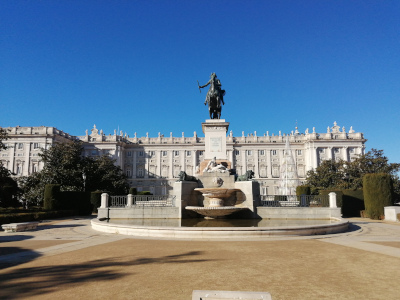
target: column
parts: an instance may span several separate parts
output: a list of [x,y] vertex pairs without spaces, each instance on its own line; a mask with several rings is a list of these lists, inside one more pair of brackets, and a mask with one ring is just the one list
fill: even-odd
[[9,151],[10,157],[10,163],[9,170],[14,173],[16,173],[14,169],[15,169],[15,150],[17,146],[17,143],[13,143],[13,145],[11,145],[11,151]]
[[25,162],[24,169],[22,170],[22,174],[23,176],[27,176],[31,173],[29,171],[30,161],[30,150],[31,142],[30,144],[29,142],[24,145],[25,149],[24,148],[25,154]]
[[243,151],[242,156],[242,168],[240,176],[241,175],[245,174],[245,173],[247,170],[247,150],[241,150]]
[[348,149],[348,146],[344,146],[343,149],[343,160],[348,161],[350,161]]
[[156,176],[157,176],[161,177],[162,161],[161,157],[162,151],[158,150],[156,152],[155,150],[156,164]]
[[149,169],[149,161],[150,161],[146,151],[143,148],[145,162],[144,165],[145,168],[144,173],[144,178],[147,179],[150,177],[148,175],[150,170]]
[[328,153],[328,159],[332,160],[333,158],[333,152],[332,154],[333,148],[332,147],[328,147],[327,149]]
[[267,178],[271,178],[271,174],[272,170],[271,165],[272,165],[271,160],[271,150],[267,149],[269,150],[266,150],[266,155],[267,171]]
[[168,151],[168,154],[170,154],[169,163],[169,173],[168,177],[171,178],[173,178],[173,173],[174,159],[174,155],[173,151]]
[[313,157],[314,155],[313,159],[313,163],[312,168],[314,169],[318,167],[318,147],[313,147],[312,149]]
[[255,152],[254,155],[255,166],[254,169],[255,176],[256,178],[260,178],[259,173],[259,151],[260,150],[256,149],[253,151]]
[[193,173],[191,174],[196,175],[196,167],[198,163],[197,160],[197,150],[193,150],[192,152],[194,153],[192,153],[193,157]]
[[133,155],[132,159],[133,163],[132,164],[132,178],[136,178],[137,176],[137,151],[135,150],[132,151],[132,157]]
[[180,156],[181,166],[181,170],[186,172],[186,150],[180,150]]
[[234,150],[228,150],[228,158],[231,163],[231,168],[234,169],[235,169],[236,166],[234,164],[233,154]]

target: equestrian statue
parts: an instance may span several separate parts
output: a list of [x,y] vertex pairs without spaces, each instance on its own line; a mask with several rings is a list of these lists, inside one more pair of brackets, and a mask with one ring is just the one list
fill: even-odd
[[205,102],[204,103],[205,105],[208,104],[210,119],[220,119],[221,117],[221,109],[222,111],[221,102],[224,106],[224,102],[223,98],[225,94],[225,90],[221,90],[221,83],[219,79],[217,79],[217,75],[213,72],[210,77],[210,79],[206,84],[202,86],[198,85],[201,94],[201,88],[203,88],[209,85],[210,85],[209,89],[207,93]]

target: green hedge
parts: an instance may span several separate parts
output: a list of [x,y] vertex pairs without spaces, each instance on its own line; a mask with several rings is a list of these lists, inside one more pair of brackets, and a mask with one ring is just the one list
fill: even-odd
[[44,209],[47,210],[55,210],[60,208],[59,197],[60,189],[61,185],[57,184],[46,184],[44,194]]
[[77,212],[73,210],[64,210],[62,211],[47,211],[23,213],[12,213],[0,214],[0,225],[3,224],[15,223],[24,222],[37,221],[47,219],[51,219],[64,217],[73,216],[77,214]]
[[79,215],[89,215],[92,213],[92,209],[91,196],[89,192],[69,191],[63,191],[65,192],[60,192],[60,203],[61,209],[68,210],[75,210],[77,211]]
[[306,195],[311,195],[311,190],[310,186],[302,185],[301,186],[297,186],[296,189],[296,194],[297,196]]
[[137,195],[151,195],[153,194],[149,191],[140,191],[142,192],[138,192]]
[[335,192],[337,196],[337,206],[341,208],[341,212],[344,217],[360,217],[360,212],[365,209],[364,204],[363,189],[353,190],[347,189],[345,190],[320,190],[320,195],[327,195],[331,192]]
[[363,180],[363,185],[365,208],[366,214],[369,218],[374,219],[384,219],[384,207],[393,205],[393,188],[392,179],[390,175],[381,173],[376,173],[374,174],[368,174],[364,175]]
[[18,207],[20,204],[18,200],[17,199],[16,194],[17,188],[14,186],[5,185],[1,187],[0,188],[0,207]]
[[100,191],[94,191],[96,192],[91,192],[90,199],[90,201],[92,205],[92,212],[98,213],[98,207],[102,206],[101,205],[101,194],[104,192]]
[[129,189],[129,194],[136,195],[137,195],[137,189],[132,187]]
[[56,184],[48,184],[45,186],[44,199],[44,210],[76,210],[79,215],[87,215],[91,214],[92,210],[91,198],[89,192],[69,191],[60,192],[60,185]]
[[360,212],[365,209],[364,198],[363,190],[362,189],[359,189],[355,190],[343,190],[343,199],[342,212],[343,216],[350,217],[360,217]]

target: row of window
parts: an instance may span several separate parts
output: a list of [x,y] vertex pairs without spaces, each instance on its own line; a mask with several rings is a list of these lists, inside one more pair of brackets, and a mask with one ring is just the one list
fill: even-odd
[[[153,157],[155,155],[155,151],[150,151],[146,153],[149,157]],[[138,156],[140,157],[144,157],[145,153],[144,151],[138,151]],[[166,156],[168,156],[168,151],[161,151],[161,155],[165,157]],[[173,151],[173,155],[175,156],[179,156],[181,151]],[[187,157],[188,157],[192,156],[192,151],[185,151]],[[131,157],[132,155],[132,151],[128,151],[127,154],[128,157]],[[200,156],[204,155],[204,151],[198,151]]]
[[[24,143],[17,143],[16,145],[17,149],[24,149]],[[33,143],[33,149],[38,149],[40,148],[40,144],[38,143]],[[9,144],[5,144],[6,147],[10,147],[10,145]]]
[[[318,149],[319,153],[326,153],[327,148],[320,148]],[[341,148],[333,148],[334,152],[335,153],[339,153],[341,152]],[[349,153],[354,153],[355,151],[355,149],[354,148],[350,148],[348,149]]]
[[[278,154],[278,150],[271,150],[271,155],[276,156]],[[260,156],[265,156],[265,150],[259,150],[259,152],[258,152]],[[246,150],[246,154],[250,156],[251,155],[253,155],[253,150]],[[297,155],[302,155],[302,150],[296,150]],[[235,156],[240,155],[240,151],[239,150],[235,150]]]
[[[275,156],[278,154],[278,150],[271,150],[271,155]],[[139,151],[138,154],[139,157],[143,157],[145,155],[145,151]],[[155,151],[150,151],[146,154],[151,157],[155,155]],[[182,151],[173,151],[174,156],[179,156],[181,152]],[[259,150],[259,155],[264,156],[266,152],[264,151],[266,150]],[[192,151],[185,151],[187,157],[189,157],[192,155]],[[253,155],[253,150],[246,150],[247,155]],[[168,151],[161,151],[162,156],[166,156],[168,155]],[[234,153],[236,156],[240,155],[240,151],[235,149]],[[302,155],[302,150],[296,150],[297,155]],[[128,158],[132,156],[132,151],[128,151],[127,154]],[[200,156],[204,155],[204,151],[198,151]]]

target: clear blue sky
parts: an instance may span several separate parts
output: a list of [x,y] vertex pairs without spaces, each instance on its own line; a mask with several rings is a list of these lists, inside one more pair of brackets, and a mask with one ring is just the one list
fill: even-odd
[[201,85],[207,82],[211,72],[216,72],[226,93],[222,117],[228,121],[235,136],[256,131],[260,136],[267,131],[289,133],[298,125],[300,132],[316,127],[316,132],[323,132],[336,121],[341,126],[363,132],[368,140],[367,148],[383,149],[392,162],[400,162],[400,130],[399,126],[400,94],[400,1],[309,1],[305,0],[291,1],[183,1],[110,1],[34,1],[2,0],[0,6],[0,126],[54,126],[73,135],[82,135],[95,124],[107,134],[119,128],[132,137],[136,131],[139,136],[165,134],[192,136],[195,130],[202,137],[201,122],[208,118],[208,110],[203,104],[207,89],[200,94],[196,84],[198,79]]

